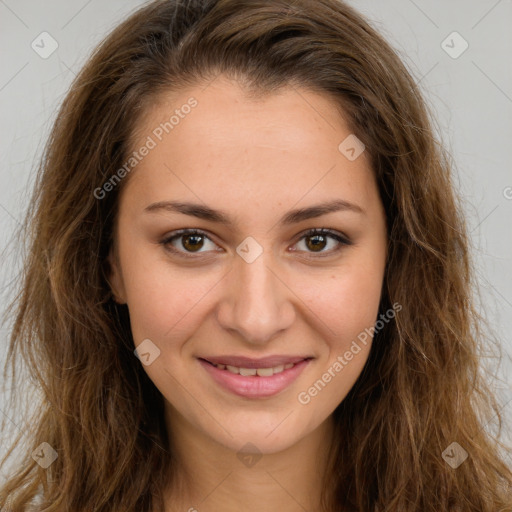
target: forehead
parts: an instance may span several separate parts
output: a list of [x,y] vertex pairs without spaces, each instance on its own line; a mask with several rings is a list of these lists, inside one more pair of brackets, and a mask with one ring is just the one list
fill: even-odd
[[[196,143],[200,141],[201,147],[225,144],[234,148],[234,142],[244,145],[250,142],[267,146],[270,138],[271,146],[279,145],[279,149],[299,151],[301,142],[305,152],[308,144],[314,143],[321,149],[326,149],[320,141],[336,144],[340,132],[350,132],[347,120],[341,113],[336,101],[326,94],[294,86],[285,86],[271,93],[254,95],[238,82],[221,76],[206,84],[178,92],[172,91],[160,94],[146,111],[136,127],[137,139],[152,133],[159,141],[171,133],[176,141]],[[278,140],[271,139],[276,135],[280,135]]]
[[273,200],[294,204],[305,195],[312,201],[325,199],[326,192],[340,192],[345,200],[365,199],[374,185],[373,176],[365,154],[351,162],[339,149],[341,143],[352,135],[349,125],[334,100],[327,95],[302,88],[289,86],[264,96],[250,97],[240,84],[226,78],[219,77],[209,84],[190,88],[184,91],[162,94],[138,123],[133,143],[134,152],[146,144],[151,146],[131,176],[128,190],[147,201],[168,200],[175,196],[219,202],[221,193],[223,202],[252,204],[262,206]]

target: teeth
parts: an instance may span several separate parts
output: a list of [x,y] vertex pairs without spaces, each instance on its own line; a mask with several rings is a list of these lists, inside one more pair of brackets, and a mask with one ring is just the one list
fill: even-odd
[[258,376],[267,377],[272,376],[274,372],[273,368],[264,368],[260,369],[257,369],[257,372]]
[[226,370],[234,374],[239,374],[243,376],[253,376],[257,375],[263,377],[269,377],[275,374],[280,373],[284,371],[293,367],[295,363],[288,363],[284,365],[279,365],[275,367],[271,368],[257,368],[259,369],[240,368],[235,366],[220,364],[215,365],[218,369],[222,370]]
[[257,371],[257,369],[250,369],[240,368],[239,371],[241,376],[252,376],[256,375]]

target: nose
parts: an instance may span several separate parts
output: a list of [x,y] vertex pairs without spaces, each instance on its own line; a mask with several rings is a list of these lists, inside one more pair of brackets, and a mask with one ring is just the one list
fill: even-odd
[[267,257],[268,252],[264,252],[254,261],[249,263],[240,258],[235,261],[233,270],[226,276],[227,280],[224,294],[217,311],[217,319],[221,326],[228,331],[235,332],[247,343],[254,345],[263,345],[280,335],[293,324],[296,315],[293,300],[294,295],[288,284],[279,276],[278,265],[272,265],[271,256]]

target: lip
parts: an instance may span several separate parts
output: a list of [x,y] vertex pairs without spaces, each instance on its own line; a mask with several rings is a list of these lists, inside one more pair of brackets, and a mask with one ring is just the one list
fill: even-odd
[[296,364],[305,359],[310,359],[310,356],[293,356],[279,355],[269,356],[262,358],[250,358],[242,356],[235,356],[227,355],[225,356],[214,356],[202,357],[200,358],[215,364],[221,364],[251,369],[258,368],[269,368],[290,363]]
[[[203,359],[198,359],[199,363],[218,385],[234,394],[242,397],[255,399],[271,397],[283,391],[292,384],[309,364],[312,358],[296,357],[297,358],[278,359],[271,357],[258,360],[243,358],[236,358],[214,358],[220,361],[215,364],[222,364],[219,359],[240,362],[246,361],[243,365],[233,364],[233,366],[248,368],[261,368],[276,366],[287,363],[294,362],[294,366],[270,377],[254,376],[244,376],[232,373],[227,370],[222,370],[213,365],[213,358]],[[252,366],[244,366],[250,362]],[[257,364],[264,364],[264,366],[257,366]],[[278,360],[277,364],[273,363]],[[271,361],[270,366],[268,361]]]

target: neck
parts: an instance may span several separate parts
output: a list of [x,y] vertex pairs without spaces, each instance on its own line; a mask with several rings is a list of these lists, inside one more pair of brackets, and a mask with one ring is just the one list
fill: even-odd
[[215,441],[204,433],[197,430],[166,403],[166,414],[171,447],[177,475],[166,494],[166,512],[212,512],[220,510],[224,512],[254,512],[264,510],[278,510],[282,512],[321,512],[322,483],[327,466],[333,432],[333,422],[331,416],[315,430],[295,444],[280,452],[264,454],[240,454]]

